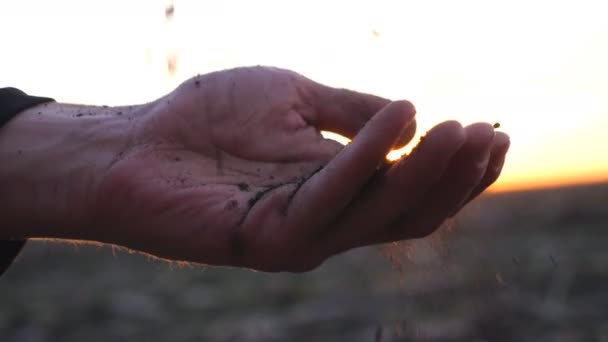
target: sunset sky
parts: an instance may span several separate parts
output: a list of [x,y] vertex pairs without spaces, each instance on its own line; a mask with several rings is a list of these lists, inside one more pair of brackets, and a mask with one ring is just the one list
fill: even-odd
[[[219,1],[175,0],[175,15],[170,23],[165,16],[166,0],[143,0],[67,1],[21,0],[3,2],[0,12],[3,51],[0,55],[0,86],[17,86],[30,93],[55,97],[58,101],[97,104],[129,104],[149,101],[167,92],[192,75],[236,66],[260,64],[289,68],[328,85],[350,88],[396,99],[409,99],[417,105],[420,134],[445,119],[456,119],[466,123],[477,121],[499,122],[513,140],[504,175],[494,190],[508,190],[585,182],[608,181],[608,42],[608,22],[602,1],[420,1],[309,1]],[[172,76],[167,69],[167,56],[177,56],[177,70]]]

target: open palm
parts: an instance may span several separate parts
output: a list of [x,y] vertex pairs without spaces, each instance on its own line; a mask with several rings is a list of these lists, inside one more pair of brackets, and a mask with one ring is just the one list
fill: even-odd
[[[94,223],[101,233],[95,239],[118,244],[166,258],[220,265],[242,266],[268,271],[305,271],[317,266],[330,256],[351,248],[427,235],[493,182],[499,175],[509,143],[507,135],[495,132],[490,124],[477,124],[464,128],[458,122],[445,122],[435,127],[411,155],[379,171],[389,150],[410,140],[415,131],[414,107],[406,101],[393,102],[374,96],[324,86],[293,72],[275,68],[254,67],[229,70],[192,78],[168,95],[148,105],[132,126],[129,143],[104,175],[96,195]],[[320,130],[332,131],[355,139],[346,147],[321,135]]]

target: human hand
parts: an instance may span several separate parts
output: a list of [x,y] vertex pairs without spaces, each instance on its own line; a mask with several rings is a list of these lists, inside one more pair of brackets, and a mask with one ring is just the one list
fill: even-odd
[[[255,67],[229,70],[196,77],[184,83],[170,94],[134,112],[122,143],[111,160],[96,171],[84,201],[80,225],[87,228],[60,237],[85,239],[117,244],[165,258],[211,264],[246,267],[267,271],[305,271],[315,268],[330,256],[357,247],[426,236],[497,179],[509,144],[506,134],[496,133],[491,125],[482,123],[463,128],[458,122],[445,122],[433,128],[411,154],[388,167],[384,167],[387,151],[408,142],[415,132],[414,107],[406,101],[393,102],[373,96],[323,86],[290,71],[272,68]],[[345,147],[321,136],[320,130],[333,131],[355,139]]]

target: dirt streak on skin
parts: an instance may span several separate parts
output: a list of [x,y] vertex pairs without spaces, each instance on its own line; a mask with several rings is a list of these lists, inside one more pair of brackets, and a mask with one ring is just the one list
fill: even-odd
[[283,183],[272,186],[270,186],[257,192],[253,197],[249,199],[248,203],[250,209],[266,194],[271,191],[276,189],[284,185]]
[[[248,204],[249,208],[244,213],[235,227],[230,240],[231,248],[231,257],[233,260],[233,264],[241,264],[243,259],[246,254],[246,245],[243,238],[243,224],[247,217],[249,213],[257,202],[263,198],[266,194],[284,185],[283,183],[265,188],[255,193],[253,197],[249,199]],[[228,204],[225,210],[233,210],[232,205]]]
[[285,206],[280,211],[284,216],[287,215],[287,212],[290,205],[294,197],[302,186],[304,185],[304,183],[310,179],[324,168],[324,165],[321,165],[308,176],[307,177],[303,177],[296,182],[296,186],[291,193],[287,199]]

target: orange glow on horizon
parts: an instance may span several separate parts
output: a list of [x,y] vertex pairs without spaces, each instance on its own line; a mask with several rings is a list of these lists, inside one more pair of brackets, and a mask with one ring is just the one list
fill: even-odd
[[545,180],[540,180],[537,178],[521,178],[510,180],[502,180],[489,188],[488,193],[497,193],[521,191],[548,189],[561,187],[580,186],[608,183],[608,177],[605,172],[599,172],[594,174],[590,172],[589,177],[581,176],[576,176],[571,178],[566,175],[558,177],[549,178]]

